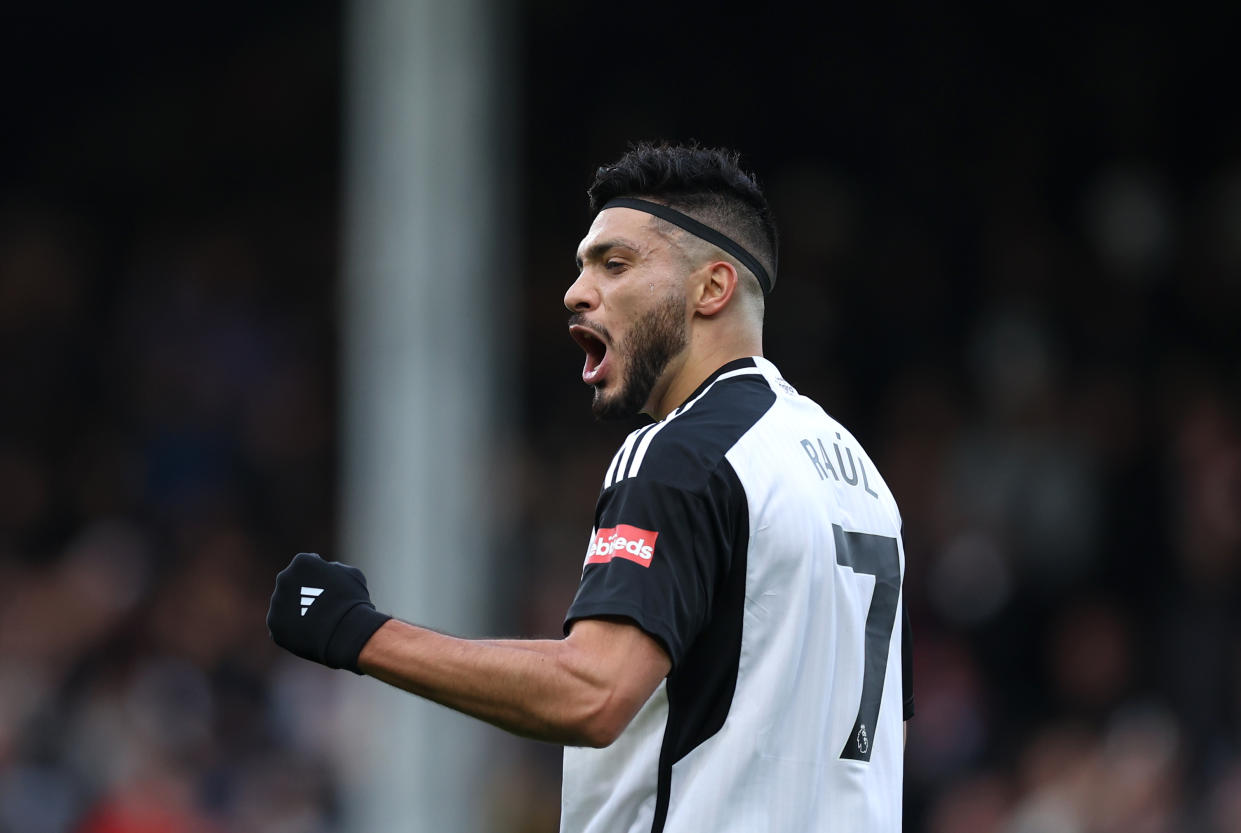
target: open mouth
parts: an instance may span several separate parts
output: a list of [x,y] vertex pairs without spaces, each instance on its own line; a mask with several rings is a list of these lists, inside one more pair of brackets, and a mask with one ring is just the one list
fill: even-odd
[[582,373],[582,378],[585,383],[594,385],[602,382],[606,370],[607,346],[604,340],[592,330],[580,324],[576,324],[569,327],[571,337],[587,353]]

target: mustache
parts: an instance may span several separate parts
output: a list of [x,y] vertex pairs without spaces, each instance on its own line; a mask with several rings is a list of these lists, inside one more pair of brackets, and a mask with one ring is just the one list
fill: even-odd
[[571,314],[567,323],[567,327],[581,326],[591,331],[608,342],[612,342],[612,337],[606,327],[589,321],[584,314],[579,312]]

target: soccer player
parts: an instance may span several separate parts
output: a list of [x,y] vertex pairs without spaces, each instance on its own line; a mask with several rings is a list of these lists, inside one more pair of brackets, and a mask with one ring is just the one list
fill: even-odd
[[908,622],[902,600],[904,557],[897,504],[856,437],[792,387],[762,354],[763,308],[776,280],[775,224],[760,188],[731,152],[688,146],[639,146],[599,172],[589,192],[594,220],[577,251],[578,276],[565,295],[570,334],[587,353],[581,378],[593,389],[593,413],[607,419],[647,414],[655,421],[631,433],[606,469],[578,590],[560,640],[462,640],[377,613],[358,569],[302,553],[278,576],[267,620],[274,640],[299,656],[377,678],[519,734],[565,745],[561,830],[574,832],[677,831],[800,833],[807,831],[900,831],[902,822],[903,722],[912,715]]

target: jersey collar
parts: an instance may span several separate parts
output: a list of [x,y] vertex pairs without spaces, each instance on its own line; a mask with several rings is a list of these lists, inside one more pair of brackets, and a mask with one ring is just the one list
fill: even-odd
[[696,398],[722,374],[740,369],[759,367],[754,357],[743,357],[729,362],[720,367],[703,380],[697,388],[676,408],[670,414],[678,413],[688,403]]

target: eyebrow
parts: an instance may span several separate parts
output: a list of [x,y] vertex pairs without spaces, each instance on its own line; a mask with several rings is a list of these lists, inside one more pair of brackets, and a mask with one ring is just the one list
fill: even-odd
[[584,263],[599,260],[610,250],[616,248],[621,248],[629,250],[635,253],[641,253],[640,247],[635,243],[623,238],[614,238],[610,240],[601,241],[591,245],[576,257],[575,262],[576,267],[580,272]]

